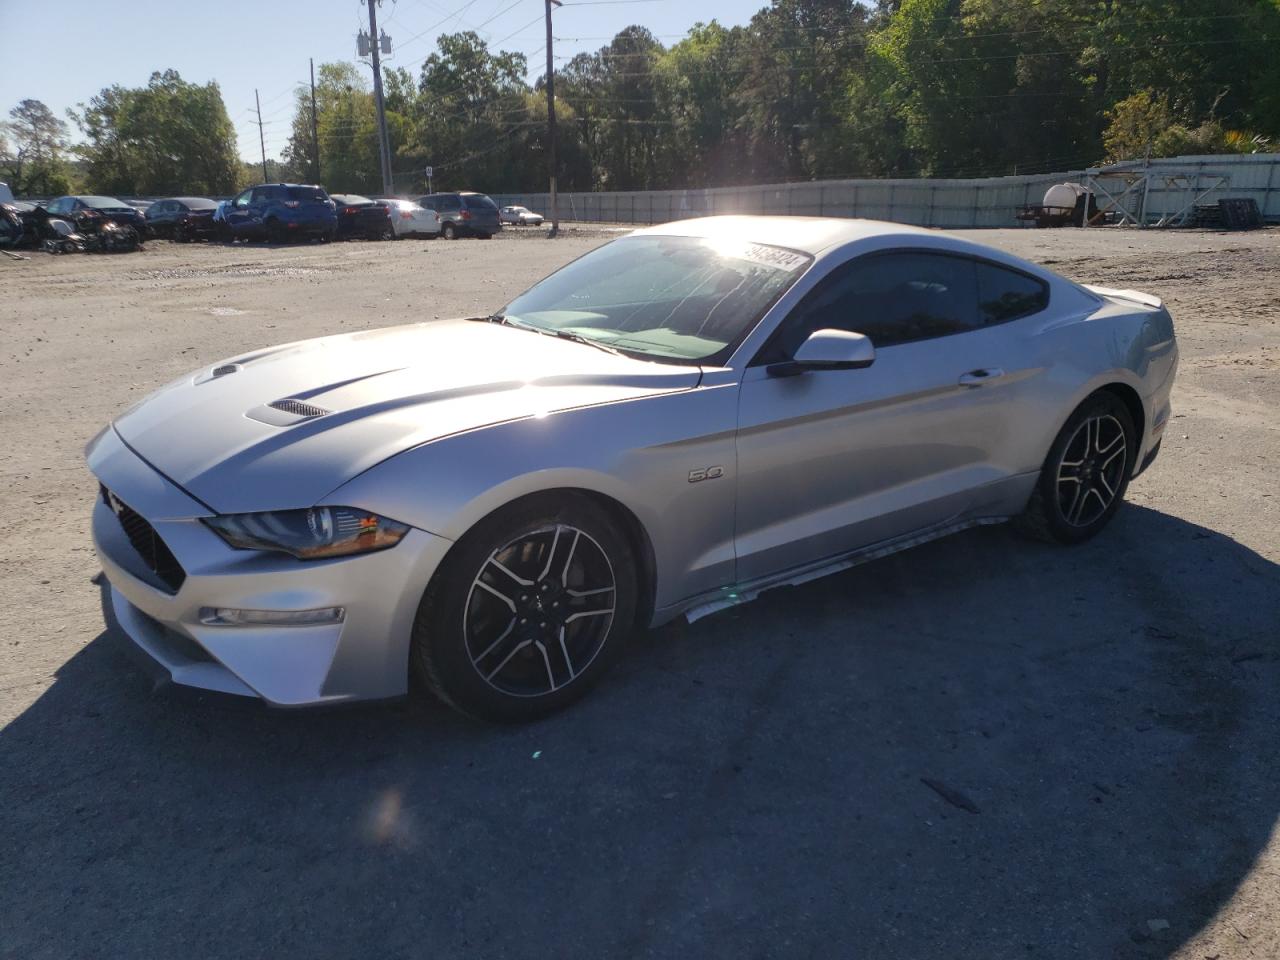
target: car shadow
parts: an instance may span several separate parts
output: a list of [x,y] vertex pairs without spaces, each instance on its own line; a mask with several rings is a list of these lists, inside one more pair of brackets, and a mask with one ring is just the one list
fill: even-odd
[[1167,957],[1205,928],[1241,885],[1275,828],[1280,799],[1275,768],[1280,567],[1221,534],[1132,504],[1099,539],[1071,550],[1025,542],[1000,527],[969,532],[705,619],[641,635],[619,669],[592,697],[553,719],[522,728],[482,726],[424,701],[315,713],[278,713],[156,694],[107,630],[61,667],[51,688],[0,732],[0,957],[243,955],[287,956],[458,956]]

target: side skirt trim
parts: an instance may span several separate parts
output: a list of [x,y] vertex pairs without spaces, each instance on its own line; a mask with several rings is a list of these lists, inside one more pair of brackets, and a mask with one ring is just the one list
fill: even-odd
[[849,569],[858,565],[975,527],[999,524],[1009,521],[1007,516],[972,518],[925,529],[903,537],[877,543],[831,558],[827,558],[771,575],[743,585],[721,588],[713,594],[693,600],[683,614],[689,623],[716,612],[743,604],[756,599],[767,590],[785,586],[795,586]]

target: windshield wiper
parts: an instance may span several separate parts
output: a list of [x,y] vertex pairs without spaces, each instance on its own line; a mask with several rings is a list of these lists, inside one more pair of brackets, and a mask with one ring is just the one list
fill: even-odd
[[478,322],[488,322],[529,331],[594,347],[612,355],[622,357],[629,357],[628,353],[620,349],[609,346],[599,341],[568,330],[544,327],[501,314],[493,314],[489,316],[470,318]]
[[623,351],[605,344],[601,342],[567,330],[552,329],[544,331],[558,338],[568,340],[590,346],[619,357],[627,356]]

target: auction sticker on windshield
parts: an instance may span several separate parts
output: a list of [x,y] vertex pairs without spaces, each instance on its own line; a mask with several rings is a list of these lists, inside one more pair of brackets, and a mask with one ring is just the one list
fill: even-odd
[[734,253],[740,259],[789,271],[797,269],[809,262],[809,257],[780,248],[761,244],[749,244]]

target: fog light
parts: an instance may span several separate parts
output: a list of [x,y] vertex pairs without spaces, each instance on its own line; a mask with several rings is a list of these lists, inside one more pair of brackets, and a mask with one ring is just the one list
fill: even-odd
[[345,616],[345,607],[329,607],[311,610],[293,611],[265,610],[247,610],[232,608],[206,608],[200,610],[199,615],[201,622],[208,625],[231,626],[306,626],[341,623]]

